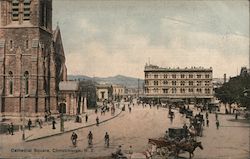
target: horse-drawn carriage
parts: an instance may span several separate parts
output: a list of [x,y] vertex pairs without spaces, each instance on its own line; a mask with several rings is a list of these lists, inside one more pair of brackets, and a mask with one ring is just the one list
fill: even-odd
[[185,129],[183,128],[169,128],[167,132],[168,132],[168,135],[163,138],[153,139],[149,139],[148,142],[149,144],[153,145],[152,151],[153,151],[151,154],[154,155],[154,154],[166,157],[173,156],[177,157],[180,152],[184,152],[185,151],[189,152],[190,156],[190,159],[193,154],[194,150],[198,147],[201,147],[199,148],[203,149],[201,142],[198,142],[192,139],[189,140],[185,139]]
[[204,115],[199,114],[195,115],[195,117],[191,118],[190,119],[190,125],[192,126],[193,130],[190,131],[191,135],[194,136],[199,136],[201,137],[203,132],[204,120],[203,116]]

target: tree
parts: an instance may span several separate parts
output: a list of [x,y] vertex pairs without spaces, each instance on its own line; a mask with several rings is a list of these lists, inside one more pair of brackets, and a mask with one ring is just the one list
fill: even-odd
[[222,87],[215,89],[215,95],[225,106],[226,108],[226,104],[229,104],[229,113],[231,113],[231,105],[234,103],[238,104],[240,106],[246,106],[249,110],[250,103],[249,105],[249,101],[244,95],[244,90],[250,88],[250,75],[248,74],[243,74],[245,75],[238,76],[231,78],[230,79],[230,80],[222,85]]

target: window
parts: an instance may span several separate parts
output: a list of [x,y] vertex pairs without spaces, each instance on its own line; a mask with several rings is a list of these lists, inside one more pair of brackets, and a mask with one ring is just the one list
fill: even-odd
[[154,93],[158,93],[158,88],[154,88]]
[[193,81],[189,81],[189,86],[193,86]]
[[209,86],[210,85],[210,81],[205,81],[205,86]]
[[14,41],[10,40],[10,49],[13,49],[13,42]]
[[145,80],[145,85],[149,85],[149,81],[147,80]]
[[172,88],[172,92],[173,94],[177,92],[176,88]]
[[208,94],[210,94],[210,89],[205,89],[205,93]]
[[192,93],[193,92],[193,88],[189,88],[189,92]]
[[19,13],[19,0],[12,0],[12,20],[14,21],[18,21]]
[[158,81],[154,81],[154,85],[158,85]]
[[158,74],[156,74],[155,73],[154,78],[158,78]]
[[148,73],[145,73],[145,78],[148,78]]
[[168,83],[168,81],[164,80],[163,83],[165,85],[169,84]]
[[197,78],[201,78],[201,74],[197,74]]
[[29,41],[27,39],[25,43],[26,49],[30,48],[29,47]]
[[163,93],[166,94],[168,93],[168,89],[163,89]]
[[197,81],[197,86],[201,86],[202,82],[203,81]]
[[196,91],[199,93],[202,93],[202,90],[199,88],[198,87]]
[[183,74],[181,74],[181,78],[185,78],[185,75]]
[[189,78],[193,78],[193,74],[189,74]]
[[10,70],[9,72],[9,94],[12,95],[13,95],[13,74]]
[[185,93],[185,89],[183,88],[180,89],[181,93]]
[[205,78],[210,78],[209,74],[207,74],[206,73]]
[[164,74],[164,78],[167,78],[167,74]]
[[145,93],[149,93],[149,89],[147,88],[145,88]]
[[28,71],[25,71],[24,75],[25,89],[25,93],[26,95],[29,94],[29,75]]
[[29,0],[24,0],[24,14],[23,19],[24,21],[29,20],[30,20],[30,5],[31,1]]
[[41,2],[41,6],[40,4],[41,8],[41,14],[40,21],[40,25],[44,27],[47,27],[47,20],[46,22],[47,18],[46,20],[47,16],[47,12],[46,14],[47,10],[46,12],[46,6],[45,2]]
[[185,81],[181,81],[181,86],[185,86]]
[[172,74],[172,78],[176,78],[176,74]]
[[176,81],[172,81],[172,85],[176,86],[174,85],[176,85]]

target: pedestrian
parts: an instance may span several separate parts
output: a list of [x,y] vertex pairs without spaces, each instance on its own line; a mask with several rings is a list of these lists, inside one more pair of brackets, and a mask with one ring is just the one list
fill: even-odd
[[49,121],[48,120],[48,116],[46,112],[44,118],[45,118],[45,122]]
[[11,133],[11,127],[9,123],[7,126],[8,133],[6,133],[10,135]]
[[236,121],[238,118],[238,112],[236,112],[235,117]]
[[218,130],[219,128],[219,120],[216,120],[216,126]]
[[218,120],[218,113],[216,111],[215,116],[216,120]]
[[208,119],[208,112],[206,112],[206,119]]
[[91,131],[89,131],[88,138],[88,143],[89,147],[93,145],[93,140],[92,142],[93,138],[93,135]]
[[32,122],[30,118],[28,121],[28,129],[31,130],[31,128]]
[[187,138],[188,134],[188,128],[186,124],[186,123],[183,125],[184,133],[185,138]]
[[108,148],[109,146],[109,135],[106,131],[105,137],[104,135],[105,144]]
[[208,128],[209,126],[209,119],[206,119],[206,122]]
[[38,123],[40,128],[42,128],[42,120],[40,119],[38,119]]
[[10,125],[10,129],[11,135],[14,135],[14,126],[12,122]]
[[133,151],[131,144],[129,147],[128,154],[129,152],[129,159],[133,158],[132,157]]
[[131,109],[133,108],[129,107],[129,113],[131,113]]
[[96,120],[96,125],[99,126],[99,119],[97,115]]
[[85,122],[88,122],[88,114],[86,114],[85,117]]
[[71,140],[74,147],[75,146],[76,148],[77,138],[78,136],[77,135],[74,131],[71,136]]
[[56,129],[55,125],[56,123],[55,119],[53,117],[52,125],[52,129]]
[[95,112],[96,115],[98,111],[96,107]]

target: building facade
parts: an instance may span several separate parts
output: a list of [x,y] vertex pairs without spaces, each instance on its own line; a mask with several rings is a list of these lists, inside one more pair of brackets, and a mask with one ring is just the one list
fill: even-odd
[[58,109],[60,113],[64,113],[67,115],[76,115],[81,114],[87,111],[87,98],[81,94],[80,83],[79,81],[62,81],[64,82],[60,82],[59,87],[60,92],[59,95],[59,105]]
[[112,90],[111,85],[104,84],[100,84],[96,86],[97,101],[98,101],[102,102],[106,100],[110,100],[112,97]]
[[52,0],[1,0],[0,3],[0,60],[0,111],[2,115],[18,116],[22,111],[26,111],[26,116],[41,115],[47,112],[54,113],[58,112],[57,107],[58,102],[59,81],[66,80],[67,72],[66,74],[65,59],[59,27],[58,26],[54,32],[52,29]]
[[198,102],[210,102],[213,97],[213,91],[212,78],[213,72],[212,68],[208,68],[208,69],[200,67],[184,68],[185,69],[177,68],[162,68],[157,66],[151,65],[146,65],[144,71],[145,75],[145,79],[144,92],[146,98],[167,99],[182,99],[188,102],[195,100]]
[[116,100],[120,100],[124,97],[125,93],[125,88],[126,90],[125,86],[119,85],[112,85],[112,94],[113,92],[112,96],[113,94],[113,99]]

